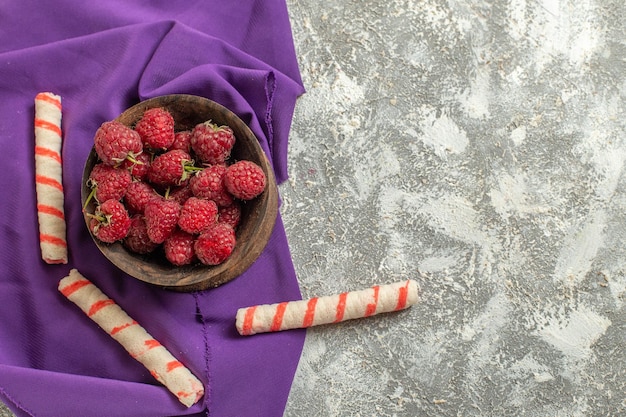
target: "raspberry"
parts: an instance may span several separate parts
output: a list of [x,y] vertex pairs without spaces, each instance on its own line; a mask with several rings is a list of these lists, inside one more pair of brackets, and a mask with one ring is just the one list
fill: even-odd
[[100,126],[96,132],[94,140],[95,150],[99,158],[107,165],[116,165],[128,158],[133,158],[142,152],[143,147],[141,138],[137,132],[119,122],[114,120],[105,122]]
[[130,184],[127,189],[124,198],[124,202],[129,212],[134,214],[143,213],[147,204],[151,199],[160,197],[148,183],[141,181],[135,181]]
[[207,122],[196,125],[192,131],[191,144],[193,150],[201,161],[210,164],[223,164],[229,157],[233,146],[235,142],[235,137],[231,128],[227,126],[218,126],[208,121]]
[[90,229],[94,235],[101,241],[107,243],[111,243],[123,239],[127,234],[131,225],[131,221],[128,213],[121,202],[117,200],[110,199],[97,206],[95,212],[91,217],[90,224]]
[[224,177],[224,184],[229,193],[242,200],[250,200],[262,193],[265,188],[266,182],[266,177],[261,167],[252,161],[242,160],[230,165],[227,170]]
[[193,170],[193,161],[188,153],[181,150],[172,150],[158,156],[152,161],[146,179],[150,182],[156,185],[166,187],[184,184],[188,179],[190,170]]
[[127,159],[122,162],[121,167],[127,169],[131,173],[132,177],[139,180],[143,180],[146,176],[148,172],[151,162],[152,154],[144,150],[143,152],[136,156],[132,159]]
[[96,186],[100,182],[106,180],[106,178],[110,173],[112,171],[118,169],[114,167],[100,162],[93,166],[92,170],[88,178],[89,184]]
[[170,189],[169,198],[178,202],[182,206],[188,198],[192,197],[193,195],[191,188],[188,183],[182,186]]
[[186,232],[179,229],[176,229],[164,243],[163,245],[166,258],[168,261],[177,266],[187,265],[193,262],[196,258],[194,248],[194,236]]
[[189,184],[193,193],[196,197],[214,200],[220,207],[232,205],[233,199],[224,186],[224,176],[226,172],[226,166],[222,165],[213,165],[204,169],[191,178]]
[[180,204],[173,200],[161,198],[157,198],[149,201],[146,206],[144,211],[144,215],[147,227],[147,232],[151,241],[159,244],[164,242],[176,228],[181,208]]
[[144,218],[141,214],[136,214],[131,217],[131,223],[129,231],[123,241],[123,245],[132,252],[140,254],[147,254],[153,252],[159,245],[150,240],[147,233],[147,226]]
[[174,120],[171,114],[165,108],[152,108],[145,111],[141,118],[135,126],[135,131],[140,135],[144,147],[154,150],[165,150],[170,147],[174,140]]
[[130,172],[124,169],[118,168],[102,163],[98,163],[93,167],[88,180],[88,185],[94,190],[96,201],[103,202],[110,199],[121,200],[124,196],[132,180]]
[[231,254],[234,248],[236,242],[235,231],[231,226],[223,223],[218,223],[201,234],[197,237],[194,247],[196,255],[200,262],[206,265],[218,265],[225,261]]
[[199,234],[217,222],[218,209],[216,204],[213,200],[202,199],[195,197],[191,197],[182,205],[180,216],[178,220],[178,226],[184,231],[193,234]]
[[181,131],[176,133],[174,140],[169,149],[171,150],[178,149],[182,150],[190,154],[192,150],[191,145],[191,140],[192,132],[189,130],[186,131]]
[[241,219],[241,206],[237,201],[233,201],[233,204],[227,207],[220,207],[218,213],[218,222],[228,224],[234,228],[238,226]]

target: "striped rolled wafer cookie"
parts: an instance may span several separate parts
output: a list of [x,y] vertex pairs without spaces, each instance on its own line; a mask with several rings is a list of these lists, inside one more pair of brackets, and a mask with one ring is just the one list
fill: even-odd
[[64,192],[62,182],[62,166],[61,153],[62,137],[61,122],[62,114],[61,97],[50,92],[41,92],[35,98],[35,115],[34,122],[35,144],[35,178],[40,247],[42,259],[48,264],[67,264],[68,256],[66,236],[66,226],[64,210]]
[[188,407],[198,402],[204,393],[204,387],[200,380],[168,351],[161,343],[153,338],[139,323],[134,320],[118,305],[98,288],[75,269],[72,269],[68,276],[60,280],[58,288],[61,293],[76,305],[114,339],[122,345],[132,357],[141,363],[150,371],[151,375],[176,396],[181,403]]
[[418,296],[418,289],[417,284],[413,279],[386,285],[378,285],[368,289],[302,300],[252,306],[239,309],[236,315],[236,328],[241,335],[252,335],[257,333],[278,331],[297,328],[305,328],[318,325],[341,322],[347,320],[367,317],[377,314],[401,310],[409,307],[417,302]]

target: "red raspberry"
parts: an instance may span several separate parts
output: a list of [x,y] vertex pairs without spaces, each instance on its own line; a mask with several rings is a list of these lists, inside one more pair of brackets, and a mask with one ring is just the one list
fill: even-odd
[[192,197],[193,195],[191,188],[188,183],[182,186],[171,189],[169,194],[169,198],[178,202],[182,206],[188,198]]
[[194,247],[196,255],[200,262],[206,265],[218,265],[225,261],[231,254],[234,248],[236,242],[235,231],[231,226],[223,223],[218,223],[202,233],[196,240]]
[[147,254],[153,252],[159,245],[150,240],[147,233],[147,226],[144,218],[141,214],[136,214],[131,217],[131,224],[128,233],[124,239],[123,244],[127,249],[135,253],[142,254]]
[[88,185],[95,191],[95,197],[98,202],[103,202],[110,199],[121,200],[124,196],[132,180],[130,172],[124,169],[118,168],[102,163],[98,163],[93,167],[88,180]]
[[234,228],[235,228],[239,225],[241,218],[241,206],[237,201],[232,201],[234,203],[227,207],[220,207],[218,213],[218,222],[228,224]]
[[176,132],[175,136],[174,141],[170,147],[169,150],[179,149],[191,154],[192,149],[191,144],[191,140],[192,132],[189,130],[185,131]]
[[92,188],[92,186],[97,186],[97,182],[98,183],[105,180],[111,170],[117,169],[107,164],[100,162],[94,165],[88,179],[88,184]]
[[177,186],[185,183],[189,177],[189,171],[193,169],[193,161],[188,153],[181,150],[172,150],[158,156],[152,161],[146,179],[150,182],[156,185],[165,187],[172,186]]
[[191,178],[189,184],[193,193],[196,197],[208,199],[215,201],[219,207],[232,205],[233,199],[226,189],[224,183],[224,176],[226,172],[226,165],[213,165],[204,169]]
[[112,199],[104,202],[97,207],[94,214],[91,216],[90,225],[90,229],[96,238],[105,243],[111,243],[123,239],[127,234],[131,225],[131,221],[128,213],[121,202],[117,200]]
[[152,199],[160,197],[152,187],[148,183],[141,181],[135,181],[130,184],[127,189],[124,198],[125,205],[130,212],[135,214],[144,212],[146,204]]
[[180,216],[178,220],[178,226],[185,232],[193,234],[199,234],[217,222],[218,209],[216,204],[213,200],[202,199],[195,197],[191,197],[182,205]]
[[147,227],[147,232],[151,241],[159,244],[164,242],[171,234],[175,230],[180,214],[181,207],[176,201],[162,198],[157,198],[149,201],[146,206],[144,211],[144,215]]
[[121,165],[122,168],[128,169],[134,179],[143,180],[146,176],[148,172],[151,162],[152,158],[152,154],[144,150],[143,152],[133,158],[127,158]]
[[179,229],[176,229],[164,243],[164,250],[166,258],[168,261],[177,266],[187,265],[193,262],[196,258],[194,248],[194,236],[186,232]]
[[235,137],[231,128],[227,126],[218,126],[208,121],[207,122],[196,125],[192,131],[191,144],[193,150],[201,161],[210,164],[223,164],[229,157],[233,146],[235,142]]
[[165,150],[170,147],[174,140],[174,120],[172,115],[165,108],[152,108],[145,111],[141,118],[135,126],[135,130],[141,137],[144,147],[154,150]]
[[227,170],[224,177],[224,183],[227,190],[234,196],[242,200],[250,200],[262,193],[266,185],[266,177],[261,167],[252,161],[242,160],[230,165]]
[[115,121],[108,121],[103,123],[96,132],[94,140],[95,150],[99,158],[107,165],[115,165],[119,164],[127,158],[133,158],[142,152],[143,147],[141,138],[137,132],[119,122]]

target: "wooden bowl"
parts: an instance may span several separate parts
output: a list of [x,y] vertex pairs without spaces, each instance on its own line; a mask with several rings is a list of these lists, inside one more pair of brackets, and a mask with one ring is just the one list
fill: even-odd
[[[108,244],[100,241],[92,235],[94,242],[106,258],[124,272],[137,279],[167,289],[185,292],[203,290],[221,285],[241,275],[258,257],[266,246],[275,224],[278,210],[278,192],[273,170],[255,135],[244,122],[231,111],[215,102],[202,97],[176,94],[158,97],[141,102],[126,110],[116,120],[132,128],[147,109],[155,107],[165,107],[174,117],[176,131],[189,130],[200,123],[210,120],[217,124],[230,126],[234,132],[236,140],[231,156],[231,160],[250,160],[261,166],[267,178],[267,184],[264,192],[253,200],[242,202],[242,219],[236,231],[236,245],[230,257],[222,264],[215,266],[196,264],[184,266],[175,266],[169,263],[160,251],[147,255],[140,255],[129,251],[119,242]],[[84,205],[91,191],[87,185],[87,180],[98,158],[93,147],[84,166],[81,198]],[[96,202],[90,201],[85,210],[84,217],[88,230],[89,220],[88,213],[94,213]]]

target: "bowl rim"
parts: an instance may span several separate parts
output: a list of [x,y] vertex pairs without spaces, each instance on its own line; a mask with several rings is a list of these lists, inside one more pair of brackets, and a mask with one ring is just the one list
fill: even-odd
[[[198,291],[216,287],[237,278],[251,266],[265,249],[275,225],[278,213],[278,190],[273,168],[257,137],[246,123],[231,110],[216,102],[205,97],[186,94],[171,94],[151,98],[141,101],[123,111],[115,120],[133,128],[140,114],[153,107],[165,107],[175,115],[191,106],[200,106],[199,114],[211,113],[211,117],[197,116],[183,122],[184,128],[198,120],[206,121],[210,119],[217,123],[229,125],[235,133],[236,139],[233,155],[243,152],[251,152],[259,158],[255,161],[260,165],[266,176],[266,187],[262,194],[249,202],[242,202],[245,215],[255,213],[255,217],[246,217],[255,220],[253,224],[245,223],[242,227],[237,229],[237,242],[231,256],[222,264],[215,266],[208,266],[197,263],[184,266],[175,266],[165,261],[155,264],[150,256],[135,254],[127,250],[120,241],[109,244],[99,241],[90,230],[88,213],[93,212],[95,201],[91,201],[83,212],[85,224],[92,239],[102,254],[116,267],[133,278],[166,289],[183,292]],[[81,189],[81,206],[83,208],[91,190],[87,185],[87,179],[98,158],[93,145],[84,165]],[[184,130],[177,124],[177,131]]]

